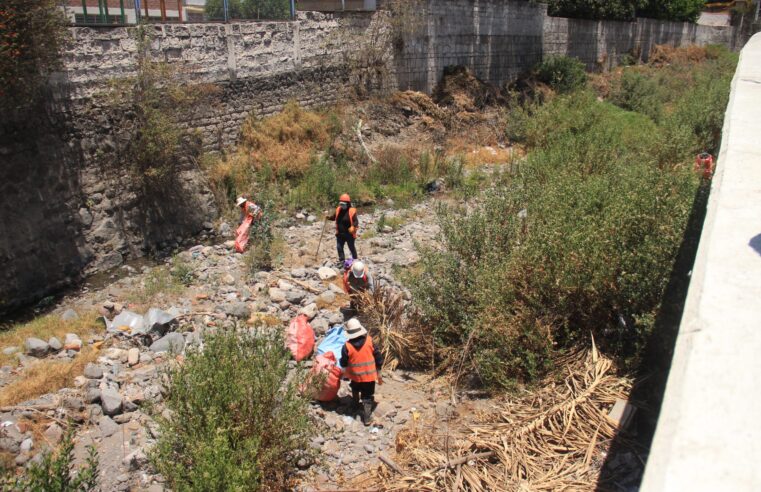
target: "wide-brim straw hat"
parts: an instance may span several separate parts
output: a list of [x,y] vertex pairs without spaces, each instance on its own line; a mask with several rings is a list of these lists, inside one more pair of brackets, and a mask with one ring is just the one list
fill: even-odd
[[367,334],[367,331],[356,318],[352,318],[346,325],[346,336],[347,340],[352,340],[358,338]]
[[239,197],[236,201],[236,207],[238,207],[240,206],[247,201],[247,199],[243,197]]

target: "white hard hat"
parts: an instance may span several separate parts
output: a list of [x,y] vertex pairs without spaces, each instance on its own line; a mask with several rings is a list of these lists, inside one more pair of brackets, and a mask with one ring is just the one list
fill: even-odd
[[346,336],[347,340],[351,340],[362,336],[367,334],[367,330],[363,327],[357,318],[352,318],[347,322],[346,327]]
[[352,269],[352,275],[356,278],[360,278],[364,275],[365,267],[364,263],[361,261],[357,260],[352,263],[351,271]]
[[247,199],[243,197],[238,197],[236,201],[236,207],[238,207],[240,206],[247,201]]

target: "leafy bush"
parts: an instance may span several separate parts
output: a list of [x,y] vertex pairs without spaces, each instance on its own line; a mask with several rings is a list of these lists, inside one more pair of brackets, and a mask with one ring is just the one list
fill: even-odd
[[639,17],[649,17],[653,18],[673,21],[696,22],[706,3],[704,0],[649,0],[643,7],[638,10]]
[[699,16],[705,4],[704,0],[569,0],[549,0],[549,15],[556,16],[589,19],[604,19],[628,21],[634,20],[635,16],[644,17],[651,17],[665,20],[695,22]]
[[634,19],[636,10],[644,4],[646,0],[549,0],[548,14],[552,16],[567,17],[589,19],[602,19],[621,20],[626,21]]
[[33,463],[23,476],[15,478],[5,478],[0,485],[2,491],[53,492],[81,492],[95,490],[98,485],[98,454],[93,446],[88,446],[88,455],[85,465],[78,470],[74,470],[73,441],[73,428],[69,428],[65,434],[60,446],[56,452],[49,451],[44,453],[42,461],[38,464]]
[[611,95],[611,102],[625,109],[638,112],[646,115],[655,121],[659,121],[663,107],[663,104],[659,96],[659,86],[656,81],[643,75],[641,72],[635,69],[626,69]]
[[151,456],[153,462],[174,490],[286,490],[293,464],[305,453],[311,431],[306,402],[299,394],[299,387],[304,379],[300,368],[289,373],[289,355],[280,336],[269,334],[254,335],[247,332],[221,331],[204,337],[204,349],[190,350],[183,364],[169,368],[166,402],[171,418],[157,417],[160,435]]
[[540,63],[536,69],[538,79],[547,84],[558,92],[565,93],[572,91],[584,85],[587,78],[584,65],[577,59],[564,56],[550,56]]
[[504,180],[472,210],[446,206],[439,211],[442,248],[421,250],[422,273],[409,281],[415,302],[432,328],[441,352],[464,351],[480,381],[490,387],[510,388],[517,381],[532,380],[547,370],[553,351],[572,346],[593,334],[600,345],[626,360],[637,355],[649,333],[687,223],[699,180],[683,162],[698,150],[693,139],[680,142],[689,146],[663,163],[653,148],[663,130],[649,118],[598,102],[592,93],[577,92],[533,109],[531,116],[520,122],[522,139],[533,149],[517,176]]

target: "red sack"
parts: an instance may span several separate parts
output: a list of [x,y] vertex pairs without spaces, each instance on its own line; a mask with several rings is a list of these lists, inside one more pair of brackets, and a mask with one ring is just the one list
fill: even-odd
[[248,214],[244,220],[236,230],[235,250],[239,253],[243,253],[245,251],[247,244],[249,240],[249,230],[254,218]]
[[315,344],[315,335],[313,329],[309,323],[306,315],[301,314],[291,321],[286,331],[286,346],[291,352],[296,361],[301,361],[310,355],[313,351]]
[[340,386],[340,380],[342,372],[336,362],[335,355],[331,352],[316,356],[311,372],[312,376],[324,375],[325,379],[321,389],[317,391],[314,397],[316,400],[326,402],[334,400],[337,396]]

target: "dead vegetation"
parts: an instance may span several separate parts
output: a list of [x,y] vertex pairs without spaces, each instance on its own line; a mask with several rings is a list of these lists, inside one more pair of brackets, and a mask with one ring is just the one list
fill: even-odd
[[[37,318],[30,322],[12,327],[0,333],[0,347],[4,348],[11,347],[16,347],[23,351],[23,345],[26,339],[32,337],[48,341],[50,337],[55,337],[62,341],[67,333],[73,333],[84,339],[85,335],[95,334],[101,325],[96,320],[96,313],[82,313],[77,320],[65,321],[61,320],[59,316],[49,315]],[[0,352],[0,366],[15,363],[16,359],[15,354],[7,354]]]
[[48,360],[37,362],[23,369],[18,379],[4,387],[0,391],[0,406],[12,405],[38,397],[42,395],[55,392],[63,388],[72,386],[76,377],[82,374],[86,365],[97,359],[99,352],[96,346],[85,347],[72,361],[65,361]]
[[433,429],[422,423],[415,423],[397,436],[396,455],[391,465],[381,466],[377,477],[384,491],[413,490],[421,491],[460,490],[478,491],[495,490],[594,490],[597,486],[605,454],[617,432],[616,423],[607,416],[617,399],[625,399],[631,388],[631,380],[615,376],[611,361],[593,349],[568,355],[555,362],[566,375],[562,380],[548,379],[539,390],[521,398],[506,397],[496,408],[465,425],[466,431],[457,435],[441,434],[442,429]]
[[427,332],[414,312],[409,312],[402,294],[384,286],[378,286],[374,292],[366,292],[362,294],[361,303],[363,307],[361,317],[365,325],[375,341],[380,347],[385,359],[385,367],[390,370],[401,368],[410,369],[430,367],[429,362],[432,362],[433,346],[432,333]]

